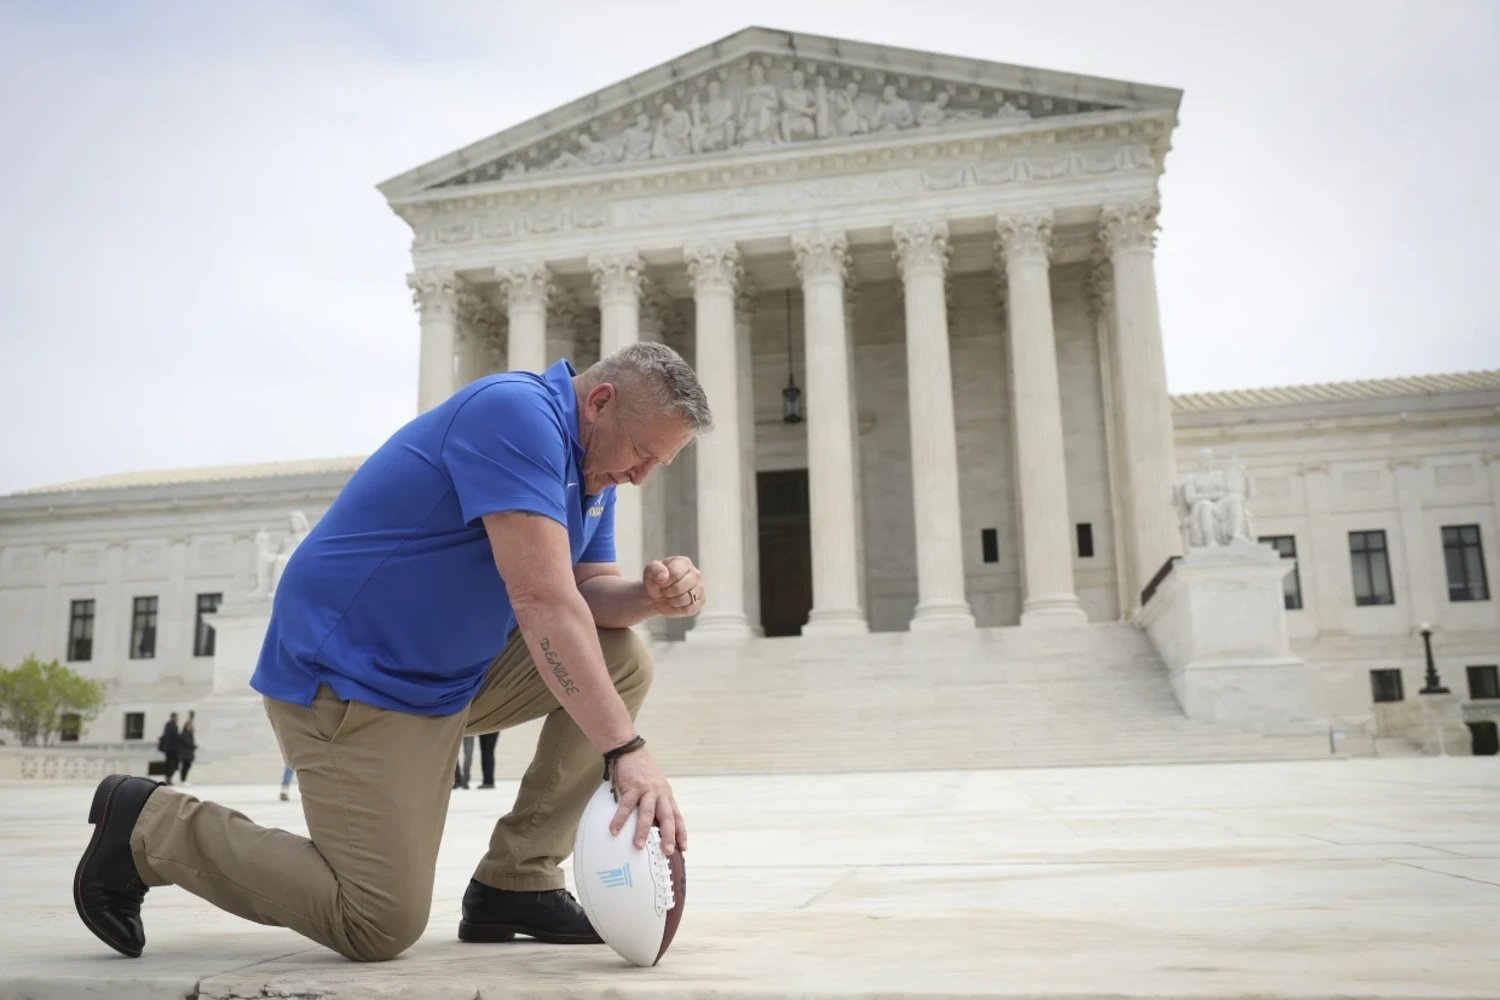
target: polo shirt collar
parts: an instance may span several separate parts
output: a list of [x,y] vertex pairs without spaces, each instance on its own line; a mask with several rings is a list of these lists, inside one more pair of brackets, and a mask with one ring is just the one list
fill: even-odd
[[572,379],[577,373],[567,359],[562,359],[547,369],[542,376],[545,383],[558,401],[564,412],[564,424],[568,431],[575,461],[580,467],[584,457],[584,451],[580,437],[578,403]]

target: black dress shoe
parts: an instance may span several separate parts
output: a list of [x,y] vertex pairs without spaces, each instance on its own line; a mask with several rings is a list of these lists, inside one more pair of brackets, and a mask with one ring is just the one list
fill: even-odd
[[540,942],[558,944],[601,944],[602,940],[595,931],[581,906],[571,894],[562,889],[546,891],[516,891],[495,889],[472,879],[463,899],[459,938],[464,941],[489,943],[510,941],[518,935],[525,935]]
[[75,908],[86,926],[103,942],[128,957],[139,957],[144,947],[145,937],[140,914],[141,904],[148,888],[140,878],[131,854],[130,837],[143,806],[159,784],[148,779],[123,775],[111,775],[99,785],[92,802],[88,819],[96,828],[75,872],[74,891]]

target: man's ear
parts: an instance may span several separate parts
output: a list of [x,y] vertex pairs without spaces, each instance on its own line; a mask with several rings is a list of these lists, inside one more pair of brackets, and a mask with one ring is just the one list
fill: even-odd
[[606,406],[615,398],[615,389],[612,384],[606,382],[595,386],[590,390],[585,399],[585,409],[591,420],[597,420]]

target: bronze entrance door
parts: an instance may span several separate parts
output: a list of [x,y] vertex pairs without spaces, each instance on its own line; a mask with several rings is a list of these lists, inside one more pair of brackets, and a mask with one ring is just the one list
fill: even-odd
[[812,608],[812,577],[807,469],[758,473],[757,481],[758,494],[761,622],[766,637],[798,635]]

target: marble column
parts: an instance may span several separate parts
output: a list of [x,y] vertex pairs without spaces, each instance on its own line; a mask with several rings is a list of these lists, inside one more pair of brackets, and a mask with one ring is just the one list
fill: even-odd
[[[673,465],[660,467],[647,480],[641,491],[643,559],[650,561],[681,553],[669,547],[668,510],[679,489],[678,479],[692,463],[694,446],[683,453]],[[640,341],[666,343],[668,338],[667,325],[673,313],[670,301],[651,283],[643,282],[639,300],[638,329]],[[658,617],[647,622],[648,633],[658,641],[668,641],[672,630],[672,620]]]
[[843,233],[807,233],[793,237],[796,267],[803,287],[806,354],[806,420],[808,448],[813,581],[813,607],[802,635],[855,634],[868,632],[867,616],[859,600],[861,568],[858,562],[857,521],[859,516],[854,479],[854,410],[849,358],[849,342],[844,305],[844,286],[848,265],[847,239]]
[[1170,557],[1181,553],[1181,537],[1172,501],[1172,489],[1176,476],[1173,433],[1154,271],[1154,250],[1158,205],[1155,199],[1103,207],[1100,234],[1112,265],[1115,293],[1116,380],[1115,397],[1121,403],[1121,444],[1130,461],[1125,465],[1135,571],[1132,592],[1132,611],[1138,606],[1140,591]]
[[699,561],[713,595],[687,636],[690,641],[747,639],[752,635],[743,600],[744,552],[738,360],[736,345],[735,291],[741,275],[737,250],[732,243],[684,248],[696,306],[696,370],[715,417],[715,430],[699,438],[696,449]]
[[[640,323],[640,301],[644,263],[638,255],[629,254],[590,258],[589,264],[600,307],[600,358],[639,341]],[[645,566],[642,487],[627,487],[616,490],[615,523],[617,563],[625,576],[639,579]],[[647,479],[660,475],[658,469]]]
[[1440,583],[1431,578],[1431,567],[1444,564],[1440,530],[1429,538],[1423,514],[1423,487],[1426,474],[1420,461],[1415,459],[1399,459],[1389,463],[1394,476],[1401,529],[1401,554],[1405,567],[1404,580],[1407,591],[1406,596],[1396,589],[1395,596],[1398,608],[1404,603],[1411,611],[1410,624],[1416,626],[1423,622],[1439,622],[1440,606],[1437,599],[1441,586],[1445,592],[1446,580]]
[[947,222],[923,222],[893,227],[897,256],[904,287],[907,373],[917,565],[918,600],[911,629],[974,628],[975,620],[966,598],[956,434],[945,284],[948,250]]
[[547,366],[547,309],[552,290],[550,271],[543,262],[497,268],[496,276],[506,305],[509,327],[509,341],[507,353],[510,370],[542,372]]
[[578,348],[592,322],[589,312],[573,295],[555,287],[547,302],[546,334],[544,356],[544,365],[549,366],[564,358],[574,363],[575,370],[582,370],[584,366],[577,363]]
[[1090,306],[1095,325],[1109,482],[1112,548],[1114,555],[1117,616],[1120,621],[1128,620],[1133,604],[1131,594],[1134,577],[1133,540],[1127,527],[1124,466],[1128,459],[1122,449],[1118,400],[1115,393],[1115,339],[1112,328],[1114,310],[1112,269],[1107,259],[1098,259],[1093,264],[1090,287]]
[[424,271],[409,275],[407,281],[420,316],[421,338],[419,365],[418,410],[423,413],[448,399],[456,389],[455,376],[457,337],[457,313],[460,282],[451,272]]
[[[851,445],[852,479],[854,486],[854,509],[858,515],[855,520],[855,564],[858,569],[858,607],[868,608],[868,566],[865,557],[864,507],[863,503],[864,489],[860,440],[861,433],[860,416],[856,393],[851,388]],[[844,290],[845,328],[849,344],[847,374],[848,384],[852,387],[858,386],[857,369],[857,334],[856,317],[859,286],[851,280],[846,282]]]
[[998,244],[1006,272],[1012,418],[1015,428],[1017,493],[1022,537],[1024,600],[1020,621],[1023,626],[1082,623],[1087,620],[1074,588],[1072,537],[1050,284],[1051,211],[1037,210],[998,218]]
[[461,289],[458,300],[457,349],[455,388],[464,386],[487,375],[504,369],[496,363],[502,322],[501,314],[486,298],[470,289]]
[[742,474],[742,512],[744,567],[744,607],[753,633],[762,635],[760,600],[758,503],[753,350],[753,325],[756,303],[755,290],[745,278],[737,290],[735,315],[738,386],[740,459]]

